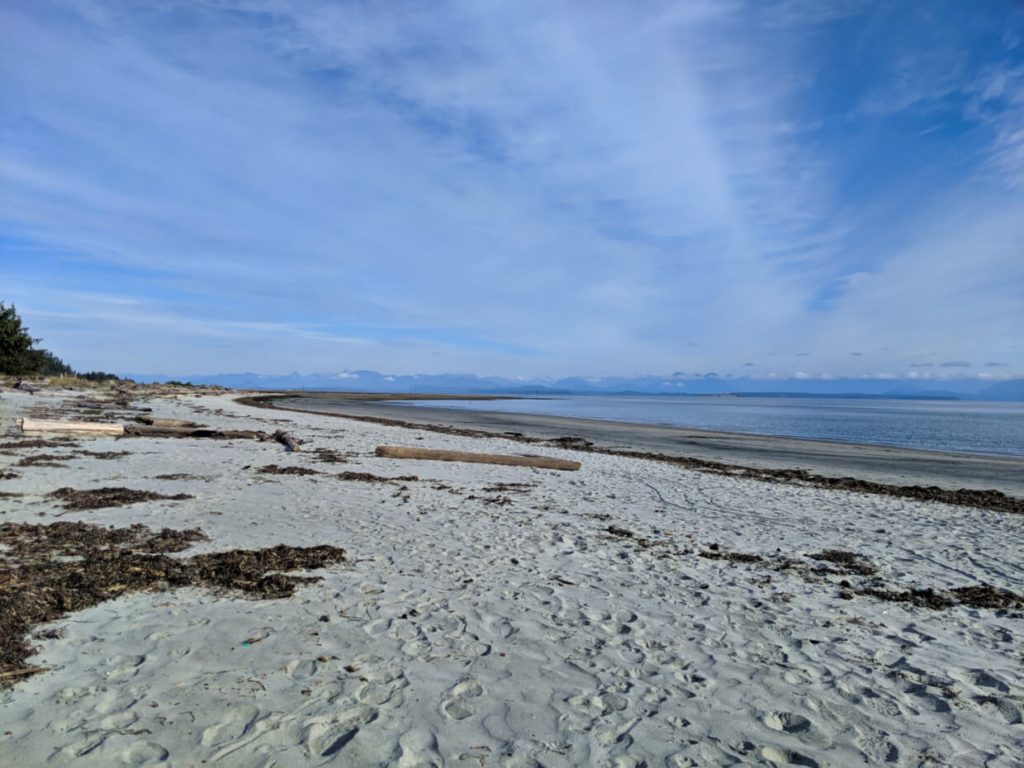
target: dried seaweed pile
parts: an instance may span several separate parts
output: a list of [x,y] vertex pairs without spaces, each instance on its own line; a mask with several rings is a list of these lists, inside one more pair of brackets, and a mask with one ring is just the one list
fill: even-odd
[[325,448],[317,448],[313,450],[315,460],[324,463],[348,463],[349,459],[358,455],[356,452],[341,452],[336,450]]
[[359,482],[378,483],[405,482],[418,482],[420,477],[412,475],[389,477],[380,476],[365,472],[346,471],[334,475],[338,480]]
[[80,444],[75,440],[68,438],[55,438],[51,439],[33,438],[12,440],[4,443],[0,443],[0,450],[5,451],[39,448],[53,448],[76,447]]
[[906,603],[911,605],[938,610],[950,608],[958,604],[973,608],[981,608],[1006,611],[1024,609],[1024,598],[1012,592],[996,589],[986,584],[956,588],[943,592],[931,588],[904,590],[891,590],[870,588],[858,590],[856,594],[870,596],[884,601]]
[[63,462],[73,457],[73,455],[41,454],[31,455],[20,459],[15,466],[22,467],[38,466],[47,467],[67,467]]
[[236,550],[177,559],[165,553],[181,552],[207,536],[199,529],[154,531],[142,525],[110,529],[78,522],[64,522],[48,525],[0,524],[0,608],[0,685],[40,670],[23,666],[26,658],[34,652],[28,638],[31,627],[133,592],[195,586],[236,590],[258,599],[289,597],[298,585],[319,580],[314,577],[287,576],[286,571],[315,569],[345,561],[345,550],[329,545],[301,548],[282,545],[262,550]]
[[322,474],[319,472],[309,468],[297,466],[290,466],[284,467],[274,464],[270,464],[258,468],[256,472],[263,474],[294,475],[299,475],[304,476]]
[[978,584],[943,590],[931,588],[892,589],[876,576],[878,570],[860,554],[841,550],[829,550],[804,556],[823,565],[811,566],[804,560],[781,555],[771,556],[748,553],[725,551],[712,544],[710,549],[698,553],[702,558],[750,564],[776,571],[795,573],[808,580],[819,581],[828,576],[851,576],[865,578],[858,588],[845,579],[839,582],[841,589],[840,596],[846,599],[863,596],[935,610],[948,609],[958,605],[975,608],[1009,611],[1024,611],[1024,596],[986,584]]
[[136,490],[120,487],[106,487],[97,489],[79,490],[68,487],[63,487],[52,492],[47,495],[60,501],[65,510],[88,510],[111,507],[123,506],[144,501],[163,500],[185,500],[194,498],[190,495],[182,493],[173,495],[165,495],[149,491]]

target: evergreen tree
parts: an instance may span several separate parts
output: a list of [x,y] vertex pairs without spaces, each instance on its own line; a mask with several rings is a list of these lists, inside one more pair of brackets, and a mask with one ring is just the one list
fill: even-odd
[[0,301],[0,374],[13,375],[59,375],[72,373],[72,369],[52,353],[34,346],[38,339],[33,339],[19,317],[14,306],[7,307]]

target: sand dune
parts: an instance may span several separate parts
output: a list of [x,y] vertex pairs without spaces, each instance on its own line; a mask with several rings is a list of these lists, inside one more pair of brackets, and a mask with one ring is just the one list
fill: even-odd
[[[225,430],[287,430],[304,441],[298,454],[272,442],[100,437],[63,448],[32,448],[0,456],[0,470],[18,474],[1,485],[0,522],[79,520],[103,525],[200,528],[208,535],[180,556],[242,548],[329,544],[346,548],[349,564],[314,572],[324,578],[281,600],[257,600],[197,588],[137,593],[100,604],[54,623],[30,663],[49,669],[0,692],[0,763],[12,765],[238,765],[559,766],[894,765],[1018,766],[1024,758],[1024,680],[1021,673],[1022,612],[957,605],[940,611],[858,594],[864,590],[951,589],[985,583],[1001,590],[1024,591],[1024,516],[696,472],[657,462],[531,445],[528,452],[583,462],[576,473],[521,467],[390,460],[373,455],[381,444],[509,454],[527,452],[516,442],[429,433],[310,414],[258,411],[224,396],[152,401],[154,417],[188,419]],[[64,485],[83,489],[117,486],[191,498],[84,511],[64,511],[44,495]],[[78,454],[61,466],[15,465],[27,454],[74,455],[82,445],[94,452],[130,451],[114,461]],[[0,404],[4,428],[47,397],[4,392]],[[854,553],[866,572],[807,556],[828,550]],[[315,469],[315,475],[258,472],[267,465]],[[402,480],[358,481],[337,476],[346,471]]]

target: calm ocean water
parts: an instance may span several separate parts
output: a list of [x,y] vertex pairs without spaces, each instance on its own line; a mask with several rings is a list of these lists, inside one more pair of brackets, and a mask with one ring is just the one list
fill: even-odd
[[1024,403],[956,401],[880,400],[875,399],[635,396],[561,396],[542,399],[483,401],[418,401],[402,403],[435,407],[551,415],[680,426],[721,431],[798,437],[931,450],[1001,455],[1024,456]]

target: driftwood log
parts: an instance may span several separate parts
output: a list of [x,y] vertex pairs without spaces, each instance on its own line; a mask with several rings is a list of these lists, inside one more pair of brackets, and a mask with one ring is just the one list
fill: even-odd
[[181,419],[159,418],[148,416],[138,416],[134,419],[141,424],[158,427],[198,428],[200,425],[195,422]]
[[250,430],[219,430],[201,426],[191,427],[146,425],[140,424],[130,424],[125,427],[125,435],[132,437],[182,438],[237,439],[272,440],[272,435],[265,432]]
[[534,467],[570,471],[579,470],[581,466],[579,462],[548,457],[489,454],[429,449],[411,448],[395,446],[378,446],[375,452],[380,457],[402,459],[414,459],[478,463]]
[[273,439],[285,446],[286,449],[290,452],[298,452],[300,449],[300,441],[285,432],[281,430],[277,430],[273,435]]
[[164,426],[159,422],[176,422],[181,420],[167,419],[153,419],[154,424],[129,424],[124,427],[124,435],[132,437],[173,438],[245,439],[264,441],[273,440],[283,444],[288,451],[296,452],[300,450],[300,441],[287,433],[279,430],[273,434],[254,430],[221,430],[203,426],[184,426],[170,425]]
[[18,421],[23,432],[46,432],[91,434],[117,436],[123,435],[125,431],[123,425],[106,423],[42,420],[23,418]]

